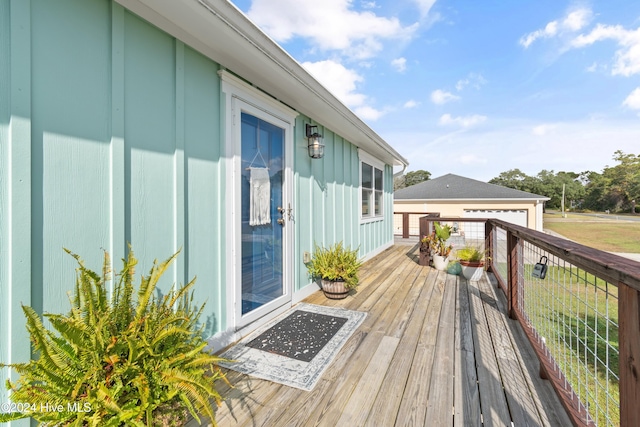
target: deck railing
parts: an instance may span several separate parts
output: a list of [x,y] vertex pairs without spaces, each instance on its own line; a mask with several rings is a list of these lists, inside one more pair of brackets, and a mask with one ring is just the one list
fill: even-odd
[[[636,426],[640,416],[640,263],[563,239],[494,219],[483,220],[473,219],[422,217],[420,221],[421,233],[427,231],[434,220],[456,226],[459,232],[451,238],[455,248],[465,244],[472,244],[486,248],[490,259],[488,267],[507,297],[509,316],[520,323],[540,360],[540,375],[550,380],[576,426]],[[536,264],[546,257],[546,273],[543,278],[536,270]],[[485,231],[480,239],[480,229]]]
[[401,236],[404,238],[415,237],[419,237],[419,218],[424,216],[439,217],[439,213],[415,212],[394,212],[394,235]]

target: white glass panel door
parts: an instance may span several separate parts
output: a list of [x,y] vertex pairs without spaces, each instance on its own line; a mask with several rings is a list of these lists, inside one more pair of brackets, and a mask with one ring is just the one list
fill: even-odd
[[285,130],[280,126],[246,112],[241,112],[241,273],[240,312],[241,324],[246,324],[290,301],[291,293],[285,285],[284,239],[286,210],[284,205],[285,143]]

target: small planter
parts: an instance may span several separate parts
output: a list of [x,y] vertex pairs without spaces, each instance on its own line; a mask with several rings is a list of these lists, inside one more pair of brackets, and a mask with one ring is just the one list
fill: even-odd
[[312,279],[316,280],[320,280],[320,285],[326,297],[330,299],[342,299],[346,297],[351,289],[355,289],[358,284],[358,271],[361,266],[361,263],[358,258],[358,249],[353,249],[345,248],[341,241],[327,248],[315,245],[312,259],[305,264]]
[[462,268],[462,273],[465,278],[469,281],[478,281],[482,276],[484,269],[484,261],[475,262],[467,261],[460,260],[459,262]]
[[333,281],[322,279],[321,282],[323,292],[327,298],[332,299],[343,299],[347,297],[349,290],[345,285],[345,281]]
[[442,256],[438,255],[434,255],[432,256],[434,268],[441,271],[445,271],[447,268],[449,261],[449,257]]

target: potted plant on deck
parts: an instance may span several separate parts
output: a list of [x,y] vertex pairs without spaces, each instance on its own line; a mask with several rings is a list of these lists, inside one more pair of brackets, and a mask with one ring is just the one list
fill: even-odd
[[430,235],[422,237],[421,244],[422,249],[430,250],[432,256],[434,267],[439,270],[446,270],[449,260],[448,258],[453,247],[452,245],[446,243],[451,234],[451,226],[447,225],[442,225],[438,222],[434,222],[434,230]]
[[456,255],[462,268],[462,273],[465,278],[470,281],[476,281],[481,278],[484,268],[484,264],[486,256],[486,251],[482,250],[477,247],[468,245],[456,251]]
[[362,264],[358,258],[357,249],[353,250],[344,247],[341,241],[327,248],[322,247],[315,245],[313,256],[311,261],[306,265],[310,275],[314,278],[320,279],[323,292],[327,298],[334,299],[342,299],[346,297],[351,289],[355,289],[358,284],[358,271]]

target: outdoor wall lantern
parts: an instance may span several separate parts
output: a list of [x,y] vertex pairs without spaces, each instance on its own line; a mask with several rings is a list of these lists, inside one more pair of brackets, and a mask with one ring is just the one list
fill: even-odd
[[322,142],[322,136],[317,131],[318,126],[306,124],[306,136],[308,139],[308,153],[311,158],[315,159],[319,159],[323,157],[324,153],[324,145]]

